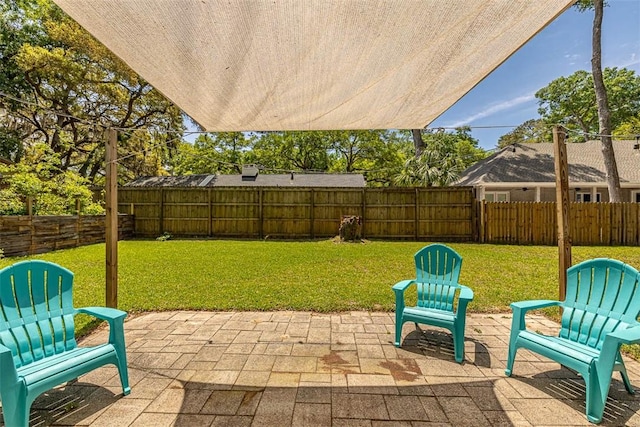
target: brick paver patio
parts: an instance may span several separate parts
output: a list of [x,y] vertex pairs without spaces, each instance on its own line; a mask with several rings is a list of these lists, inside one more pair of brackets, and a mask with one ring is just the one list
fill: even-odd
[[[452,343],[449,334],[427,326],[418,331],[413,324],[405,325],[403,349],[393,347],[394,313],[356,312],[337,314],[321,314],[302,312],[165,312],[144,314],[131,318],[125,323],[132,394],[122,398],[116,368],[102,368],[82,377],[75,383],[55,389],[37,399],[32,408],[31,425],[144,426],[416,426],[504,426],[589,425],[584,414],[584,384],[576,374],[527,351],[519,351],[512,378],[504,376],[510,314],[468,315],[465,364],[454,363]],[[627,394],[616,373],[602,425],[640,425],[640,398]],[[550,320],[533,316],[529,323],[533,330],[550,332],[557,326]],[[640,388],[640,364],[631,360],[627,364],[632,383]],[[105,329],[94,332],[84,340],[92,343],[107,340]]]

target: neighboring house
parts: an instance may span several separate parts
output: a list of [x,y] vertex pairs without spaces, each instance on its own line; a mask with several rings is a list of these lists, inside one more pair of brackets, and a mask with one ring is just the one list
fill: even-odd
[[[473,186],[476,190],[476,196],[479,200],[494,201],[555,201],[555,189],[556,181],[554,161],[554,145],[550,143],[518,143],[506,147],[473,165],[463,172],[455,185],[462,186]],[[600,141],[590,141],[583,143],[566,143],[569,174],[570,200],[580,202],[605,202],[609,200],[603,156]],[[614,141],[613,145],[620,178],[623,201],[640,202],[640,144],[636,141]]]
[[366,183],[363,174],[334,174],[312,173],[264,174],[260,174],[258,168],[252,165],[243,166],[242,174],[226,175],[204,174],[195,175],[142,177],[129,182],[125,187],[336,187],[365,187]]

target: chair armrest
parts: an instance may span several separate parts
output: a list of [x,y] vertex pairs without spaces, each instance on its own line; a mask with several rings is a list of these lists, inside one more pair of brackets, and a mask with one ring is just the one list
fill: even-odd
[[392,288],[395,294],[395,304],[396,320],[396,324],[402,324],[402,317],[405,307],[404,293],[406,289],[410,286],[415,283],[415,280],[404,280],[395,284]]
[[102,320],[108,321],[109,325],[109,342],[124,348],[124,319],[127,315],[126,311],[105,307],[86,307],[77,309],[76,312],[90,315]]
[[458,297],[458,304],[457,309],[455,315],[457,319],[460,318],[465,319],[467,306],[473,299],[474,295],[472,290],[468,287],[464,285],[460,285],[460,291]]
[[127,316],[126,312],[121,310],[107,307],[86,307],[82,308],[78,308],[76,312],[90,315],[102,320],[111,321],[119,318],[123,318]]
[[530,310],[562,305],[560,301],[548,300],[529,300],[527,301],[522,301],[511,303],[510,306],[513,312],[511,332],[513,337],[513,331],[520,331],[526,329],[525,314]]
[[623,344],[632,344],[640,342],[640,326],[635,326],[623,329],[619,329],[615,331],[610,333],[605,337],[605,341],[609,338],[614,339],[619,342]]
[[18,380],[17,373],[13,359],[12,351],[7,347],[1,344],[0,345],[0,388],[2,388],[9,384],[15,384]]
[[460,289],[459,299],[468,301],[472,301],[474,297],[474,294],[472,289],[464,285],[460,285]]
[[560,305],[561,303],[560,301],[550,300],[529,300],[525,301],[514,302],[509,305],[514,310],[521,310],[525,312],[534,309],[538,309]]
[[397,295],[398,291],[403,292],[411,285],[415,283],[415,280],[411,279],[413,280],[404,280],[399,282],[395,284],[392,288]]

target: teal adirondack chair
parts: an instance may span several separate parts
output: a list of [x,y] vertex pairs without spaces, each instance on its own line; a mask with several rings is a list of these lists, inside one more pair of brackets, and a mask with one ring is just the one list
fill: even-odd
[[[626,389],[629,393],[634,394],[620,351],[620,345],[640,342],[640,323],[636,320],[640,312],[640,274],[636,269],[617,260],[599,258],[585,261],[568,269],[565,301],[538,300],[512,303],[513,317],[510,337],[506,375],[511,375],[517,350],[524,347],[578,372],[585,381],[586,393],[586,415],[590,422],[599,423],[602,419],[613,371],[620,371]],[[526,329],[525,312],[552,306],[562,307],[561,329],[558,336],[547,336]]]
[[[124,396],[130,393],[127,368],[123,324],[126,313],[117,309],[98,307],[74,309],[72,303],[73,273],[59,265],[42,261],[23,261],[0,270],[0,395],[5,425],[13,427],[28,426],[30,407],[37,396],[52,388],[106,364],[113,364],[118,368]],[[74,316],[79,313],[85,313],[109,322],[109,342],[95,347],[78,347],[74,336]]]
[[[462,261],[461,256],[450,247],[440,244],[433,244],[423,248],[414,255],[416,270],[416,278],[399,282],[393,286],[396,302],[396,321],[395,346],[400,348],[403,323],[412,322],[445,328],[452,332],[453,338],[455,360],[460,364],[464,358],[464,335],[467,305],[473,298],[473,291],[468,287],[458,283]],[[415,289],[417,305],[408,307],[405,302],[406,290]]]

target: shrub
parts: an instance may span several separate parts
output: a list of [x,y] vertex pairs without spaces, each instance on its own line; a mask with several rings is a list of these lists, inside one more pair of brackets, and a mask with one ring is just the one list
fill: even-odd
[[26,160],[17,164],[0,166],[0,173],[8,187],[0,191],[0,215],[17,215],[26,213],[24,200],[30,196],[34,201],[34,215],[70,215],[76,213],[76,201],[80,201],[81,214],[95,215],[104,213],[104,208],[93,200],[93,195],[86,180],[74,171],[62,171],[58,170],[56,156],[49,156],[44,159],[38,157],[36,161]]
[[0,215],[24,215],[26,212],[26,207],[20,197],[12,191],[8,189],[2,189],[0,192]]

